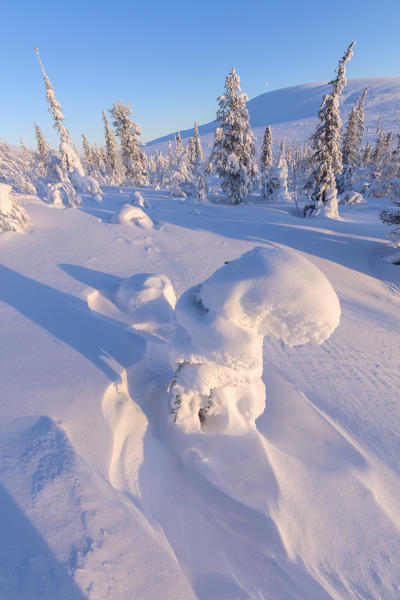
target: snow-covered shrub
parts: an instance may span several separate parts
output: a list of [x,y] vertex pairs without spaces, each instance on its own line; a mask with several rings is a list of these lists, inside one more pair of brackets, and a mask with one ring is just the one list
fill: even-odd
[[16,192],[36,195],[36,189],[34,183],[33,165],[30,159],[29,155],[20,152],[6,144],[0,144],[0,183],[9,184]]
[[288,170],[287,163],[284,157],[281,154],[275,166],[270,166],[268,171],[263,179],[263,194],[265,199],[270,202],[275,202],[282,203],[292,201],[287,186]]
[[19,231],[31,224],[31,222],[26,212],[11,195],[12,189],[11,185],[0,183],[0,231]]
[[297,254],[272,246],[253,249],[215,272],[209,279],[185,292],[179,300],[175,310],[176,325],[170,348],[171,361],[176,372],[170,386],[170,402],[174,422],[187,432],[199,431],[201,428],[228,433],[234,433],[246,427],[263,412],[265,405],[265,388],[261,377],[263,369],[263,337],[270,334],[291,346],[304,344],[312,340],[320,344],[330,336],[340,321],[340,303],[328,279],[309,261]]
[[388,235],[391,239],[391,244],[395,247],[400,247],[400,200],[394,199],[393,198],[393,202],[397,208],[393,210],[385,210],[380,213],[380,220],[385,224],[390,226],[394,226],[394,228]]
[[136,190],[132,192],[132,193],[129,200],[131,204],[133,204],[141,208],[144,208],[151,209],[151,206],[149,202],[139,191]]
[[111,223],[117,224],[128,223],[132,223],[135,225],[144,229],[149,229],[153,228],[153,222],[150,218],[139,206],[135,206],[130,204],[125,204],[119,212],[114,214],[111,218]]
[[355,191],[349,190],[338,195],[339,203],[340,204],[345,205],[358,204],[365,203],[365,201],[363,195]]

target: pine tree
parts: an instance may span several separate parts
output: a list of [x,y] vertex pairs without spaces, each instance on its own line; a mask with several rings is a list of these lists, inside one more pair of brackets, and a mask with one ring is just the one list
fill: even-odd
[[257,174],[257,166],[255,160],[255,137],[250,127],[248,111],[246,107],[247,95],[240,89],[240,78],[233,67],[231,72],[227,75],[225,85],[225,93],[218,98],[219,106],[216,118],[222,125],[216,129],[213,153],[213,159],[218,176],[222,178],[222,188],[231,204],[240,204],[251,191]]
[[105,111],[103,109],[102,114],[104,125],[106,149],[106,163],[111,185],[121,185],[125,179],[125,169],[123,165],[116,141],[108,121]]
[[131,184],[141,187],[148,184],[147,161],[145,153],[141,150],[138,138],[141,136],[141,129],[131,118],[133,112],[129,104],[123,104],[120,100],[116,103],[113,103],[113,108],[109,111],[113,118],[113,125],[120,140],[123,164],[126,171],[126,180]]
[[338,218],[338,206],[336,182],[336,177],[342,170],[342,155],[340,145],[340,136],[341,120],[339,108],[339,102],[340,96],[346,84],[346,63],[351,59],[355,42],[352,42],[339,62],[336,78],[330,82],[332,89],[330,93],[324,95],[318,115],[320,123],[317,127],[312,139],[314,151],[313,159],[315,166],[311,177],[305,187],[314,189],[311,197],[312,203],[306,206],[304,210],[304,215],[319,214],[322,209],[326,217],[333,218]]
[[343,138],[342,149],[342,157],[343,169],[341,173],[337,178],[338,193],[341,193],[352,188],[354,184],[354,178],[356,169],[360,166],[362,160],[361,153],[361,148],[364,131],[364,113],[365,99],[368,89],[367,87],[363,92],[361,98],[357,97],[350,113],[346,126],[345,134]]

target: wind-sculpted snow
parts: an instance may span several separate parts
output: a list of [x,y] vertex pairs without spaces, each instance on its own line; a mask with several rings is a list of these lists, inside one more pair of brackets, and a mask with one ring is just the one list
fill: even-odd
[[262,349],[264,336],[271,335],[290,346],[306,344],[311,341],[320,344],[328,338],[340,322],[340,305],[336,294],[326,277],[306,259],[290,251],[271,246],[258,247],[222,267],[203,283],[190,289],[180,298],[175,311],[176,327],[171,346],[171,359],[176,368],[171,387],[171,404],[174,422],[187,431],[197,431],[202,427],[232,433],[242,430],[248,421],[252,422],[263,412],[265,405],[265,388],[261,378],[263,355]]

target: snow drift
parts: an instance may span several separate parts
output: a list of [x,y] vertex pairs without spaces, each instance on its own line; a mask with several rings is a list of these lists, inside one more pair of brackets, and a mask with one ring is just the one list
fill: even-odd
[[290,346],[301,345],[311,341],[320,344],[329,337],[338,325],[340,318],[340,305],[336,294],[326,277],[311,263],[295,253],[270,245],[263,248],[255,248],[215,272],[209,279],[184,293],[175,308],[176,326],[171,343],[170,356],[175,367],[175,375],[170,385],[172,414],[175,422],[188,432],[204,429],[229,433],[241,432],[263,412],[265,405],[265,388],[262,380],[263,338],[269,334]]

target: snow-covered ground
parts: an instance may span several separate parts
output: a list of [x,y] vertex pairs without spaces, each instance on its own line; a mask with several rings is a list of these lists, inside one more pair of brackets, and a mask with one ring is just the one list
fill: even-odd
[[[105,187],[102,205],[86,197],[78,209],[58,210],[30,196],[21,200],[33,223],[24,233],[0,233],[1,409],[0,418],[0,598],[39,600],[56,599],[181,600],[291,599],[295,600],[394,599],[400,598],[400,397],[399,340],[400,266],[382,260],[393,252],[387,245],[387,228],[377,220],[385,200],[369,200],[367,204],[342,207],[340,221],[298,219],[292,205],[194,206],[147,188],[141,191],[145,206],[127,207],[132,190]],[[266,408],[254,423],[233,432],[206,430],[187,432],[171,421],[169,384],[174,376],[171,316],[178,296],[209,278],[219,267],[258,246],[266,253],[271,246],[286,256],[295,250],[296,279],[308,283],[307,306],[315,304],[315,315],[327,313],[322,303],[340,298],[341,321],[327,341],[293,347],[263,327],[263,376],[266,392]],[[214,276],[203,289],[202,300],[215,306],[220,276]],[[276,306],[275,278],[270,296]]]

